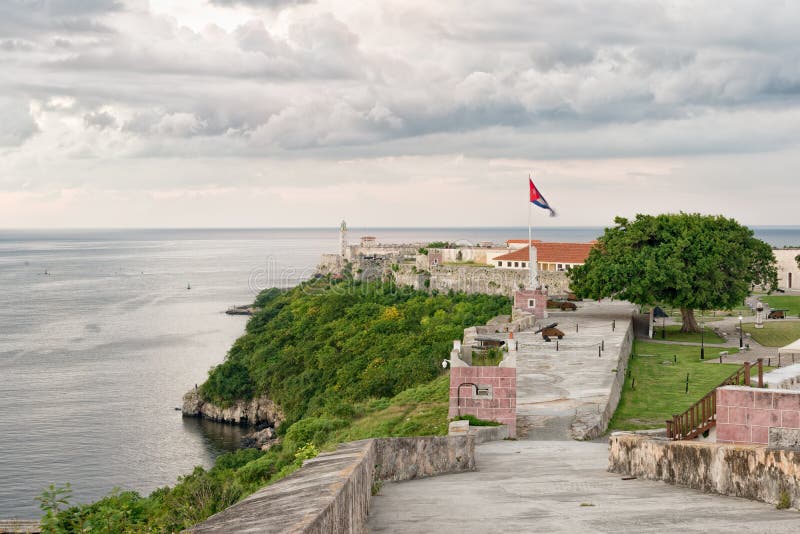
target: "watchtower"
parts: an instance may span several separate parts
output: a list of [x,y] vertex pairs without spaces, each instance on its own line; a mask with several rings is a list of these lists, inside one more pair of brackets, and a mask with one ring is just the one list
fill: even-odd
[[343,260],[346,259],[346,254],[348,245],[347,236],[347,227],[346,222],[342,219],[340,226],[340,254]]

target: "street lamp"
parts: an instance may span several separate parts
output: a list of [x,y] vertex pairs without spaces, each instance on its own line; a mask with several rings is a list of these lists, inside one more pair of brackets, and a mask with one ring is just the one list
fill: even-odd
[[704,322],[701,321],[701,344],[700,359],[704,361]]
[[743,338],[742,321],[742,317],[740,314],[739,319],[739,335],[740,333],[739,340],[739,348],[742,349],[743,347]]

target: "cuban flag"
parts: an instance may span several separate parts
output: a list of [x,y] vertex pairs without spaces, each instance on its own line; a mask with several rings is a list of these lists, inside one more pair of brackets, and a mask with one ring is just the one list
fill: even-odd
[[549,204],[533,183],[531,178],[529,176],[530,202],[539,207],[544,209],[549,210],[551,218],[552,217],[556,216],[556,212],[551,208]]

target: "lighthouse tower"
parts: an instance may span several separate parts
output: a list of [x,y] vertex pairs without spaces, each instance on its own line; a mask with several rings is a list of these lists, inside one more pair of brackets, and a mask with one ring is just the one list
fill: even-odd
[[347,250],[348,246],[347,235],[347,227],[346,223],[343,219],[340,225],[340,253],[342,260],[347,259]]

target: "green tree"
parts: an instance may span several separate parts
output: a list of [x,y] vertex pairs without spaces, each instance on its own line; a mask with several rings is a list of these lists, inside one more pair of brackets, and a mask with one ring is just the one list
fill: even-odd
[[680,308],[683,320],[682,332],[695,332],[699,330],[694,314],[695,309],[729,309],[742,302],[754,285],[773,291],[777,286],[776,262],[770,246],[754,237],[752,230],[729,218],[680,213],[654,216],[638,214],[633,222],[617,216],[614,227],[607,228],[583,265],[570,270],[571,287],[578,296],[596,299],[610,297],[626,300],[643,306],[663,303]]
[[59,531],[58,519],[58,515],[61,509],[69,506],[69,500],[72,494],[71,484],[67,483],[63,486],[56,486],[52,484],[38,496],[34,499],[39,501],[41,510],[45,513],[41,520],[42,532],[47,533],[55,533]]

